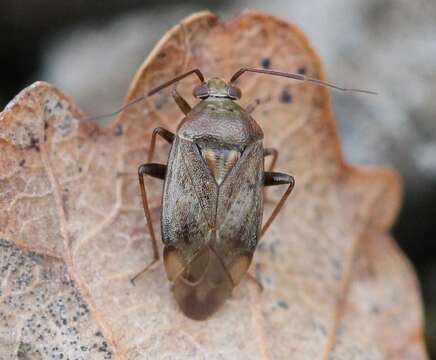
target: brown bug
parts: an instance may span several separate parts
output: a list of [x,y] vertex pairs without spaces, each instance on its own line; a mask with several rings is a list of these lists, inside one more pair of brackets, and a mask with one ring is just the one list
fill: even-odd
[[[159,260],[159,252],[149,210],[144,180],[144,174],[164,181],[161,221],[164,266],[176,300],[185,315],[198,320],[207,318],[222,305],[247,272],[259,240],[274,220],[294,187],[294,177],[283,173],[264,171],[264,157],[273,155],[273,165],[278,154],[277,150],[263,147],[263,131],[250,114],[254,107],[243,108],[235,101],[241,98],[241,92],[234,82],[245,72],[261,73],[311,82],[343,90],[373,93],[365,90],[346,89],[298,74],[243,67],[235,73],[229,82],[216,78],[205,80],[199,69],[189,71],[153,89],[147,94],[129,103],[119,111],[171,85],[192,74],[196,74],[201,82],[194,90],[194,96],[201,100],[192,108],[178,93],[175,87],[171,95],[185,116],[178,126],[176,134],[160,127],[154,129],[151,141],[148,163],[139,166],[138,173],[143,205],[154,252],[154,259],[132,281]],[[287,188],[268,219],[262,227],[263,203],[263,187],[284,184]],[[172,145],[167,165],[151,163],[157,134]]]

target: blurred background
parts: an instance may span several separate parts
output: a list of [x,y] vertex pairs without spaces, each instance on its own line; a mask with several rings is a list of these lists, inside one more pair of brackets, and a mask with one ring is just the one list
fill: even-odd
[[4,107],[21,89],[36,80],[46,80],[54,84],[76,100],[82,109],[93,115],[110,111],[120,106],[133,75],[154,45],[166,31],[187,15],[195,11],[207,9],[214,11],[224,20],[247,8],[262,10],[299,25],[320,55],[325,66],[328,79],[337,83],[380,91],[379,97],[345,95],[334,91],[334,104],[346,156],[353,164],[388,164],[399,170],[405,179],[405,196],[403,209],[394,231],[401,246],[417,268],[425,301],[427,342],[432,358],[436,357],[436,100],[436,2],[432,0],[364,0],[270,1],[252,0],[202,1],[108,0],[95,2],[76,0],[62,2],[51,0],[0,0],[1,81],[0,86],[0,108]]

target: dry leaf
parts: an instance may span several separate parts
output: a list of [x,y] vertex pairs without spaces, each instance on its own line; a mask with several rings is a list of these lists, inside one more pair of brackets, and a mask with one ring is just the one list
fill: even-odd
[[[261,294],[253,282],[243,281],[223,307],[206,322],[191,321],[178,310],[161,265],[140,278],[134,287],[129,280],[152,256],[136,177],[117,177],[117,172],[134,172],[145,161],[152,128],[162,126],[174,130],[182,115],[166,90],[124,112],[106,130],[80,119],[84,116],[73,102],[49,84],[39,82],[21,92],[0,115],[0,237],[8,241],[0,242],[1,281],[0,330],[0,357],[30,359],[104,359],[384,359],[423,359],[427,358],[422,339],[421,299],[413,269],[387,233],[398,212],[401,191],[397,176],[388,170],[352,168],[343,161],[327,89],[285,79],[248,74],[240,82],[244,105],[259,97],[262,102],[253,114],[265,131],[265,145],[280,149],[277,169],[294,175],[297,182],[295,191],[257,250],[253,267],[265,290]],[[293,26],[263,14],[248,12],[226,23],[219,23],[214,15],[205,12],[191,16],[166,34],[136,75],[129,91],[128,100],[188,69],[199,66],[207,76],[228,77],[242,65],[266,66],[287,71],[299,71],[318,78],[324,77],[318,58],[301,32]],[[150,179],[152,205],[156,231],[159,231],[159,212],[162,183]],[[179,84],[179,90],[193,103],[191,92],[196,80],[190,79]],[[160,143],[158,161],[165,162],[169,146]],[[284,189],[268,189],[270,199],[277,199]],[[265,212],[272,211],[268,203]]]

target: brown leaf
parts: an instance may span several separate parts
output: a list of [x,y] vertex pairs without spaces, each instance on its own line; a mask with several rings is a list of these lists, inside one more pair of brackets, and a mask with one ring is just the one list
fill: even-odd
[[[166,90],[126,110],[106,130],[81,119],[83,115],[73,102],[49,84],[39,82],[26,89],[15,98],[0,116],[0,237],[10,241],[0,243],[1,281],[0,330],[0,352],[7,357],[44,359],[62,352],[71,358],[99,359],[104,358],[133,359],[426,359],[426,353],[423,345],[421,303],[416,277],[411,267],[387,233],[398,212],[401,191],[397,176],[389,170],[352,168],[343,161],[327,89],[285,79],[248,74],[240,82],[244,106],[258,97],[262,102],[253,114],[265,131],[265,145],[280,149],[277,169],[294,175],[297,183],[295,191],[257,250],[253,268],[265,288],[261,294],[253,282],[243,281],[223,307],[206,322],[191,321],[178,310],[161,265],[140,278],[135,287],[128,280],[153,258],[136,177],[117,176],[118,172],[136,172],[138,165],[145,162],[152,129],[159,125],[175,130],[181,114]],[[258,66],[268,64],[275,69],[304,72],[311,77],[325,78],[319,60],[302,33],[293,26],[263,14],[248,12],[226,23],[220,23],[213,14],[206,12],[192,15],[166,34],[135,76],[126,101],[188,69],[199,66],[207,77],[216,76],[227,78],[242,65]],[[156,180],[149,180],[155,229],[159,232],[159,215],[162,184]],[[196,80],[192,78],[179,83],[179,91],[192,103],[191,92]],[[155,161],[165,162],[169,146],[160,143]],[[269,198],[276,200],[284,189],[268,190]],[[265,212],[272,211],[268,203]]]

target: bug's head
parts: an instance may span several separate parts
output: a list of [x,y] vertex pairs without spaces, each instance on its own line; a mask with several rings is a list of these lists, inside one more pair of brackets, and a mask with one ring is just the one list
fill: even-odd
[[239,88],[233,85],[228,84],[227,82],[219,78],[211,78],[194,88],[194,96],[201,99],[205,99],[209,97],[213,97],[228,98],[236,100],[241,98],[241,92]]

